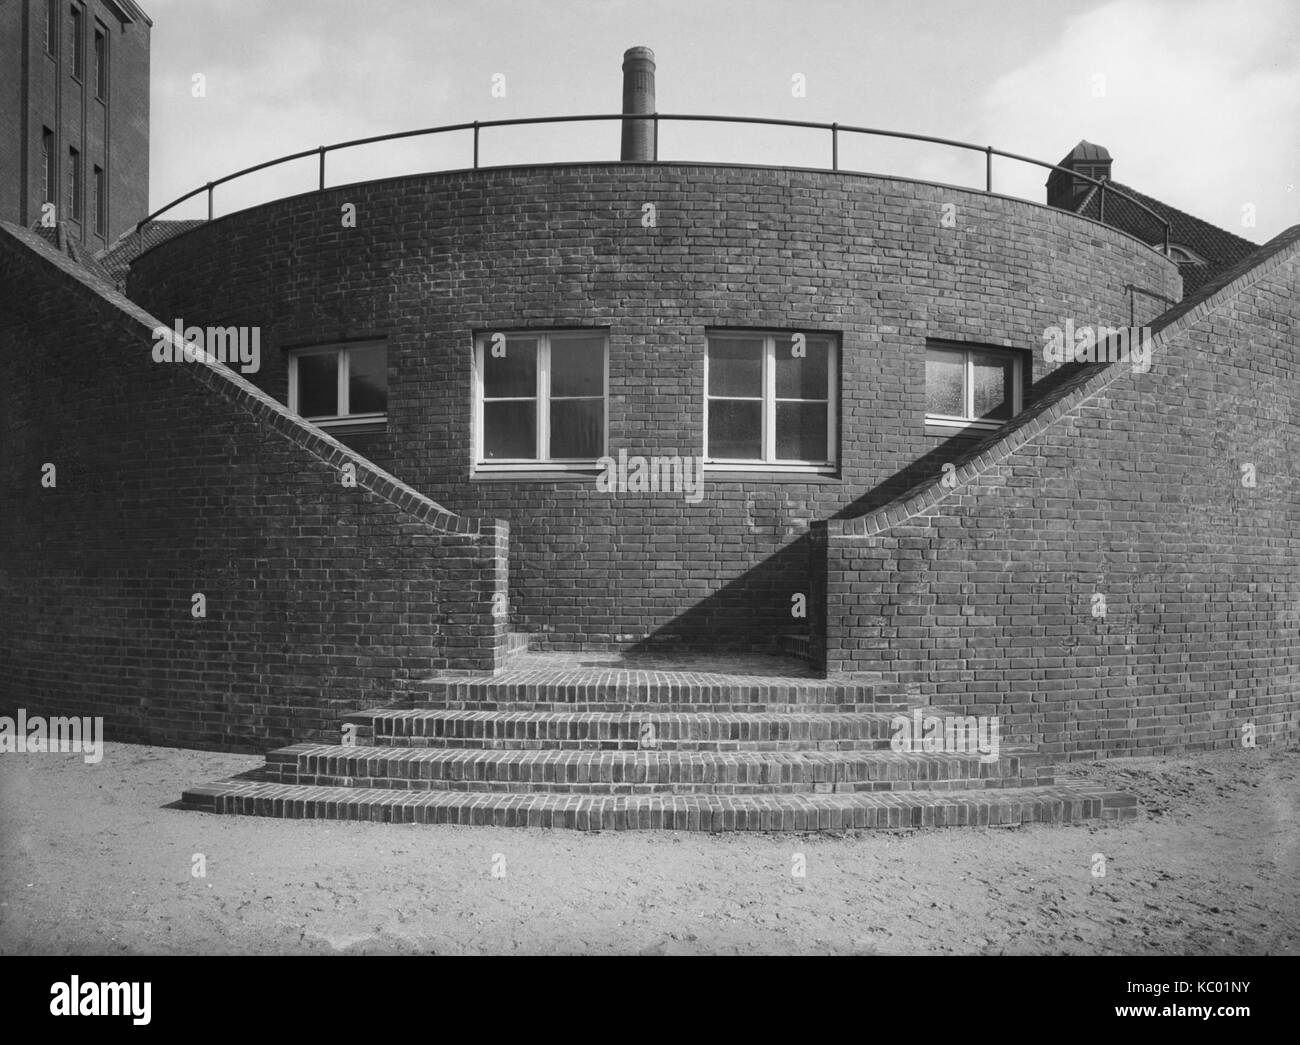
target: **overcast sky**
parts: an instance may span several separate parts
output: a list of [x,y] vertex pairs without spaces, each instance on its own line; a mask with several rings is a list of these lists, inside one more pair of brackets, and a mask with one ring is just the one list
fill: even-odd
[[[1300,2],[1280,0],[651,0],[142,0],[153,26],[151,204],[154,208],[208,180],[278,155],[356,137],[476,119],[614,112],[621,106],[621,53],[632,45],[649,45],[657,55],[660,112],[748,115],[838,122],[954,138],[1056,162],[1081,138],[1106,146],[1114,157],[1113,178],[1261,244],[1300,218]],[[661,157],[828,166],[829,135],[808,131],[679,124],[661,130]],[[617,158],[617,124],[483,131],[483,163]],[[934,147],[860,138],[840,144],[842,166],[983,187],[983,157]],[[329,184],[471,164],[471,137],[466,133],[331,155]],[[314,158],[217,191],[217,214],[316,186]],[[994,189],[1042,202],[1045,170],[999,160]],[[505,97],[492,97],[493,75],[504,74]],[[806,96],[791,93],[795,73],[806,77]],[[1256,227],[1243,226],[1243,207],[1254,205]],[[205,97],[194,97],[194,74],[203,74]]]

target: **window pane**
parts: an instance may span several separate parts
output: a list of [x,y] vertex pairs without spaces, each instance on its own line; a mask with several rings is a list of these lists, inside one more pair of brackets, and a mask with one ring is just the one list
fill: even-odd
[[777,402],[776,407],[776,455],[779,460],[813,461],[822,462],[827,459],[827,405],[822,403]]
[[711,400],[708,405],[709,415],[708,448],[710,456],[714,458],[732,458],[757,460],[761,458],[762,403],[753,401]]
[[604,396],[604,335],[556,335],[551,337],[551,396],[556,397],[581,396]]
[[353,414],[384,413],[387,408],[386,348],[380,346],[348,349],[349,412]]
[[1015,365],[1012,357],[1000,354],[973,352],[974,413],[976,417],[1003,420],[1010,419],[1012,415]]
[[828,342],[807,340],[805,347],[806,351],[803,357],[793,356],[793,345],[788,337],[778,334],[775,349],[776,383],[776,398],[828,399]]
[[926,409],[928,413],[962,417],[965,409],[964,388],[964,352],[960,350],[927,349],[926,362]]
[[741,339],[726,338],[711,340],[708,347],[709,357],[709,386],[708,391],[710,395],[757,397],[762,396],[762,366],[763,338]]
[[602,456],[604,437],[604,399],[553,401],[550,408],[551,438],[550,454],[553,459],[568,458],[593,459]]
[[337,353],[299,355],[297,362],[298,384],[298,413],[304,417],[334,416],[338,413],[337,394]]
[[536,402],[508,401],[504,402],[489,402],[484,404],[484,460],[503,459],[536,459]]
[[503,348],[505,355],[494,356],[490,337],[485,340],[484,353],[484,389],[486,398],[517,397],[536,397],[537,343],[536,338],[508,338]]

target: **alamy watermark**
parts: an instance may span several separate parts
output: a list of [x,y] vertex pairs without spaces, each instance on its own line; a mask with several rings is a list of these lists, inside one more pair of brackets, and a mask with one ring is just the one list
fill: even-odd
[[177,318],[172,329],[161,325],[152,330],[154,342],[152,357],[158,363],[194,362],[205,356],[232,367],[238,362],[241,373],[256,373],[260,368],[260,327],[220,327],[185,326],[183,320]]
[[1043,353],[1045,361],[1052,363],[1130,362],[1135,373],[1145,373],[1150,370],[1152,351],[1150,327],[1112,327],[1101,325],[1076,328],[1073,320],[1066,318],[1062,326],[1047,327],[1043,333]]
[[103,717],[51,717],[33,716],[29,718],[25,709],[19,708],[16,718],[0,715],[0,753],[82,752],[86,764],[97,764],[103,756]]
[[960,754],[978,754],[981,762],[996,762],[1000,749],[999,720],[997,716],[926,716],[917,708],[911,716],[897,715],[891,721],[891,749],[897,753]]
[[72,975],[69,981],[59,981],[51,985],[50,1014],[57,1016],[130,1016],[134,1025],[149,1025],[151,1018],[151,982],[81,982],[78,976]]
[[703,475],[704,461],[702,457],[628,455],[627,450],[621,449],[616,460],[608,455],[598,459],[597,464],[601,470],[596,480],[597,490],[602,493],[681,493],[689,504],[699,503],[703,497]]

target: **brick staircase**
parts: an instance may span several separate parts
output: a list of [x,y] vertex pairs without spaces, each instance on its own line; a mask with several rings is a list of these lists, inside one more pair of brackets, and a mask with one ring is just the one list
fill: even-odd
[[269,753],[264,767],[241,777],[185,791],[182,805],[209,812],[298,818],[604,829],[812,831],[1126,819],[1137,815],[1133,798],[1100,789],[1056,783],[1047,760],[1030,749],[1003,743],[997,761],[982,761],[976,754],[901,754],[890,749],[894,718],[914,706],[870,675],[817,679],[804,664],[789,658],[678,658],[667,665],[605,655],[538,655],[519,648],[499,674],[418,682],[392,706],[359,711],[344,718],[342,744],[300,743]]

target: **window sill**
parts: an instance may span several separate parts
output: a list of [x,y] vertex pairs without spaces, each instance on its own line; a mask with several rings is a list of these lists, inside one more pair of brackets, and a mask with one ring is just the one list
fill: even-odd
[[388,418],[384,418],[360,420],[337,419],[327,420],[314,420],[307,418],[302,419],[335,435],[375,434],[386,431]]
[[840,483],[840,476],[837,468],[825,466],[768,466],[760,464],[746,465],[705,463],[704,473],[714,481],[789,483]]
[[604,472],[602,468],[594,466],[586,468],[575,466],[568,468],[540,469],[491,469],[475,468],[471,470],[470,477],[471,481],[535,482],[592,482]]
[[1008,422],[963,422],[925,418],[925,431],[927,435],[951,436],[953,435],[984,436],[999,429]]

